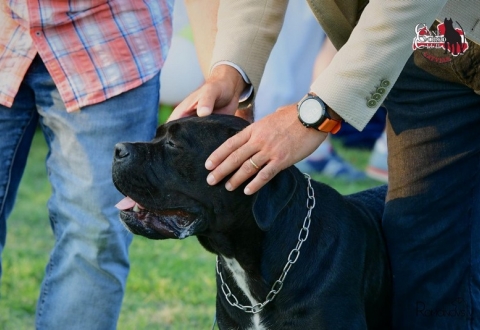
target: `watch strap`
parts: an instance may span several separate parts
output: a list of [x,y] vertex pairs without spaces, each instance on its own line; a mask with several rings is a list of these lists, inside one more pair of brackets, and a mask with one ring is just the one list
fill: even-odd
[[325,114],[323,118],[323,121],[317,126],[311,125],[307,125],[307,127],[311,127],[323,132],[335,134],[340,130],[342,121],[331,118],[329,113],[328,112],[328,107],[315,93],[311,92],[308,93],[308,94],[304,96],[300,102],[299,101],[298,106],[306,99],[310,97],[317,99],[323,103],[325,107]]
[[341,126],[341,121],[336,120],[331,118],[325,118],[325,120],[316,128],[320,131],[335,134],[340,130]]

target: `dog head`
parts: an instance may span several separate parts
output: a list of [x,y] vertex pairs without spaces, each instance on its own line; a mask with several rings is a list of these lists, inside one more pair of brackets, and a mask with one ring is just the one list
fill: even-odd
[[121,209],[120,218],[131,232],[153,239],[184,238],[205,230],[215,222],[216,214],[229,213],[225,208],[234,207],[247,202],[244,194],[226,191],[223,183],[213,186],[207,185],[206,178],[208,173],[204,165],[207,157],[223,142],[247,126],[248,122],[235,116],[213,115],[206,117],[196,117],[184,118],[159,126],[155,137],[151,142],[137,143],[119,143],[115,147],[112,171],[114,183],[117,189],[127,197],[116,206]]
[[240,226],[238,222],[247,219],[250,214],[256,221],[256,225],[262,230],[268,230],[279,212],[291,198],[295,189],[285,185],[291,185],[293,176],[285,171],[280,172],[273,180],[258,193],[250,197],[243,193],[243,188],[248,182],[231,192],[224,189],[227,178],[212,187],[205,181],[208,173],[204,165],[207,157],[227,139],[246,127],[250,123],[238,117],[225,115],[212,115],[205,117],[189,117],[170,122],[158,127],[155,138],[151,142],[129,143],[119,143],[115,147],[112,169],[114,183],[117,189],[127,197],[116,206],[121,209],[120,218],[127,228],[133,233],[153,239],[184,238],[192,235],[225,232],[229,231],[229,227]]

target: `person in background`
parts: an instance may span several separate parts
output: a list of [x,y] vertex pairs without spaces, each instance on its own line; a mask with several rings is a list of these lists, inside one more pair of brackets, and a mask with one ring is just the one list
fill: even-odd
[[115,144],[122,141],[146,141],[154,136],[157,123],[159,92],[159,74],[166,57],[170,42],[172,1],[147,0],[143,1],[116,0],[108,1],[42,1],[20,0],[5,2],[0,7],[0,128],[2,136],[0,142],[0,252],[4,250],[6,239],[6,221],[12,210],[35,130],[39,124],[48,146],[46,165],[52,193],[48,203],[49,219],[55,240],[45,272],[36,309],[35,328],[40,330],[71,329],[106,330],[116,328],[129,270],[128,249],[132,236],[121,225],[114,204],[123,197],[114,187],[111,174],[112,156]]
[[[328,66],[315,80],[303,100],[282,108],[255,122],[228,140],[210,155],[204,166],[210,171],[206,179],[211,186],[217,184],[227,177],[225,188],[230,191],[241,186],[245,194],[253,194],[280,171],[308,156],[346,121],[361,131],[383,103],[387,110],[388,176],[388,191],[382,224],[393,274],[393,294],[392,325],[393,329],[480,329],[480,167],[480,136],[476,129],[480,123],[480,30],[477,1],[425,1],[403,0],[338,1],[308,0],[311,8],[338,52]],[[187,97],[172,113],[170,120],[195,114],[202,116],[218,113],[232,114],[254,100],[269,55],[281,28],[288,1],[252,0],[221,0],[217,15],[218,21],[210,72],[203,86]],[[422,24],[462,47],[462,52],[453,51],[447,43],[438,44],[439,48],[414,48],[418,28]],[[445,32],[434,30],[439,23],[445,23]],[[460,26],[457,30],[452,27],[453,22]]]

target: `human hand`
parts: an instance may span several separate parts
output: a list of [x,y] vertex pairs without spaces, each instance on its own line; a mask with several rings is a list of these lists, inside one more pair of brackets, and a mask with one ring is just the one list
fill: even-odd
[[229,139],[213,152],[207,160],[205,166],[209,170],[213,171],[207,176],[207,181],[210,185],[214,185],[231,173],[235,172],[226,184],[226,189],[230,191],[235,189],[254,174],[253,180],[245,187],[244,193],[248,195],[255,193],[280,171],[296,163],[312,153],[327,137],[327,133],[304,127],[297,118],[297,109],[295,104],[281,108],[275,112],[248,126],[242,131]]
[[169,121],[189,116],[195,115],[195,109],[198,116],[205,116],[209,115],[213,112],[221,114],[227,114],[234,115],[238,107],[239,98],[241,94],[247,86],[239,72],[234,68],[228,65],[218,65],[212,71],[210,75],[202,86],[182,101],[174,110],[168,119]]

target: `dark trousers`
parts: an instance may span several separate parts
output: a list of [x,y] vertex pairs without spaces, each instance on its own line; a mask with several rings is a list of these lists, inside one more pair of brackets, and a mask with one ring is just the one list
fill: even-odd
[[448,82],[435,77],[416,67],[411,57],[384,104],[388,110],[389,189],[383,224],[392,267],[394,288],[393,317],[393,329],[480,329],[480,96],[464,85]]

